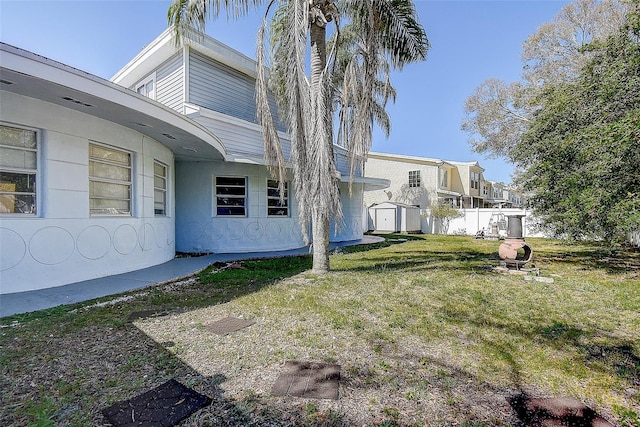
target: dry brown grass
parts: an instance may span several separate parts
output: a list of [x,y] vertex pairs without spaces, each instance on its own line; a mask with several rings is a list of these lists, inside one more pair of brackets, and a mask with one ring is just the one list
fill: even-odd
[[[351,249],[331,257],[333,272],[319,277],[303,272],[310,265],[308,258],[242,264],[246,268],[219,273],[204,272],[198,278],[149,289],[113,303],[6,319],[1,335],[0,425],[98,425],[106,423],[99,411],[117,400],[124,400],[174,378],[214,399],[213,404],[185,421],[183,425],[300,425],[319,426],[384,425],[388,426],[435,425],[487,426],[519,424],[506,398],[522,392],[538,396],[573,395],[619,425],[634,426],[640,413],[640,283],[637,274],[640,263],[637,253],[621,252],[612,255],[595,245],[568,245],[554,241],[532,240],[537,266],[555,283],[525,282],[521,277],[491,274],[485,267],[497,263],[495,254],[498,243],[461,237],[426,236],[418,240],[356,252]],[[270,390],[286,359],[325,361],[342,365],[339,401],[270,396]],[[229,315],[255,320],[257,324],[224,337],[210,333],[204,326]],[[130,314],[144,309],[164,313],[128,322]]]

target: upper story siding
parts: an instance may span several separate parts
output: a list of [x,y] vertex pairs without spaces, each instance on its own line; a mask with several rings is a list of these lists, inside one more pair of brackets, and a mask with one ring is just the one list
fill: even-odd
[[189,102],[202,107],[251,122],[256,124],[255,89],[255,80],[225,65],[204,56],[191,50],[189,56]]
[[[205,56],[190,49],[189,58],[189,102],[196,105],[237,118],[253,123],[257,123],[257,117],[255,95],[256,80],[255,79],[228,66]],[[270,94],[269,98],[272,115],[277,118],[277,109],[274,97]],[[276,127],[281,131],[285,130],[284,125],[280,124]]]
[[[150,81],[154,81],[154,99],[196,121],[215,134],[234,158],[259,162],[264,153],[261,130],[257,123],[255,61],[208,37],[200,42],[180,48],[174,48],[169,32],[158,38],[157,43],[151,43],[155,53],[147,55],[143,52],[139,57],[114,77],[115,82],[126,83],[133,90]],[[349,175],[349,163],[344,149],[334,146],[336,167],[343,177]],[[279,123],[275,126],[281,133],[283,154],[287,160],[291,153],[291,144],[286,134],[286,125]],[[269,102],[272,115],[277,121],[277,104],[273,95],[269,93]],[[356,177],[362,177],[362,168],[359,164],[354,172]]]
[[184,65],[182,61],[182,55],[176,54],[159,68],[156,72],[156,100],[183,114],[183,105],[185,101],[184,96]]

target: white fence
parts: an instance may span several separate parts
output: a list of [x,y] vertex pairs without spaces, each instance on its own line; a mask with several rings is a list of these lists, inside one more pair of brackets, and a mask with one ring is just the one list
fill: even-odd
[[[512,215],[523,215],[522,221],[523,237],[549,237],[537,229],[538,222],[530,210],[509,208],[496,209],[492,208],[473,208],[469,209],[459,209],[463,216],[451,220],[446,230],[446,234],[453,234],[474,235],[480,230],[484,228],[486,232],[490,232],[490,223],[502,217],[506,217]],[[429,215],[429,209],[421,209],[421,232],[427,234],[444,234],[444,228],[440,221],[436,220]],[[640,247],[640,231],[628,233],[628,242],[634,246]],[[364,209],[364,214],[365,218],[363,219],[364,231],[371,228],[374,219],[370,218],[368,209]]]
[[435,219],[428,215],[429,211],[428,209],[423,210],[422,221],[422,229],[423,233],[436,234],[455,234],[474,235],[479,231],[483,229],[488,233],[490,231],[490,224],[499,221],[506,221],[506,216],[519,215],[523,215],[522,221],[523,237],[545,237],[544,234],[538,231],[536,226],[537,222],[529,210],[509,208],[496,209],[492,208],[472,208],[468,209],[459,209],[463,216],[452,219],[446,228],[440,221]]

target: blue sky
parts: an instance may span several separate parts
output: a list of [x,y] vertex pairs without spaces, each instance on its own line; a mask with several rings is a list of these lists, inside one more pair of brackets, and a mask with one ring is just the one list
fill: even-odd
[[[551,20],[567,2],[558,0],[534,1],[509,0],[497,1],[473,0],[415,0],[420,20],[426,30],[432,46],[425,62],[408,65],[403,71],[394,73],[392,81],[398,92],[397,102],[388,108],[392,122],[392,132],[388,139],[378,131],[374,137],[372,151],[463,161],[477,160],[485,169],[485,179],[510,182],[511,165],[499,160],[485,158],[471,151],[467,142],[467,135],[460,130],[465,100],[485,79],[492,77],[513,81],[520,79],[522,64],[520,57],[522,42],[542,24]],[[0,40],[107,79],[114,74],[167,27],[167,11],[170,0],[0,0]],[[255,38],[261,13],[257,12],[229,23],[224,16],[207,24],[207,34],[251,57],[255,56]]]

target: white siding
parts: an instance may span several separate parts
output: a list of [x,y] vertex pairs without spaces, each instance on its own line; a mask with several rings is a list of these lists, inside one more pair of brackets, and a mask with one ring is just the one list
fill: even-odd
[[[350,172],[350,163],[345,150],[341,148],[335,148],[335,153],[336,169],[344,176],[349,176]],[[354,176],[357,177],[362,177],[362,168],[358,165],[356,165]]]
[[[206,112],[206,117],[205,115],[194,117],[194,120],[206,127],[220,139],[231,155],[245,155],[257,158],[263,158],[264,154],[263,147],[262,133],[260,127],[254,124],[250,124],[233,118],[225,117],[221,114],[213,112]],[[288,139],[281,138],[284,156],[288,159],[290,154],[290,143]]]
[[[255,96],[255,79],[214,60],[192,51],[189,58],[190,63],[189,70],[189,98],[190,102],[205,108],[257,124]],[[274,97],[270,95],[270,103],[272,114],[277,118],[277,110]],[[280,125],[279,130],[283,131],[284,127]]]
[[256,122],[255,102],[254,98],[255,82],[249,77],[227,66],[205,57],[195,52],[190,52],[189,96],[190,102],[208,109],[252,122]]
[[183,89],[184,81],[184,67],[181,55],[175,55],[158,69],[156,75],[156,100],[183,114],[184,93]]

